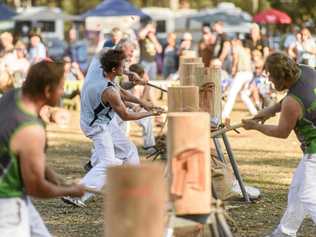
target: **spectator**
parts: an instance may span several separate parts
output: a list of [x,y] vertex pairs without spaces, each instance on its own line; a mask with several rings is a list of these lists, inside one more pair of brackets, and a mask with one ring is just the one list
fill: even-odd
[[11,33],[7,32],[5,32],[0,35],[1,45],[0,57],[1,56],[3,56],[7,54],[8,53],[12,53],[14,49],[13,41],[13,37]]
[[163,61],[163,75],[164,79],[168,79],[169,76],[177,72],[177,63],[178,59],[176,49],[176,37],[175,33],[169,32],[167,38],[167,44],[163,51],[164,52]]
[[75,62],[71,62],[71,61],[70,57],[66,56],[65,58],[64,56],[65,70],[65,76],[64,93],[63,98],[67,98],[71,99],[78,95],[80,95],[80,91],[82,83],[84,76],[80,69],[79,65]]
[[314,68],[316,67],[316,45],[314,40],[311,35],[310,31],[306,28],[304,28],[301,30],[302,38],[302,46],[301,59],[301,63],[302,63]]
[[16,58],[15,62],[12,64],[11,68],[13,76],[15,79],[15,87],[21,87],[24,80],[25,80],[30,64],[29,60],[27,58],[27,52],[26,47],[24,43],[20,41],[18,41],[15,46],[15,50]]
[[[232,74],[234,78],[230,87],[228,94],[228,98],[223,110],[223,118],[226,124],[229,124],[230,120],[229,117],[235,103],[236,97],[246,84],[250,82],[253,76],[251,65],[251,56],[249,50],[243,47],[242,42],[238,39],[232,40],[233,50],[233,63]],[[256,115],[257,111],[250,98],[248,92],[242,91],[241,93],[241,97],[251,114]]]
[[290,27],[290,31],[286,36],[284,43],[284,48],[287,52],[288,50],[288,48],[293,44],[295,44],[296,40],[296,35],[297,31],[296,26],[292,25]]
[[72,61],[72,62],[76,62],[80,67],[81,71],[84,72],[87,70],[88,64],[88,48],[87,43],[83,40],[78,40],[77,37],[77,31],[73,28],[69,30],[68,36],[68,40],[69,40],[67,49],[66,50],[66,55],[70,57]]
[[37,34],[31,34],[30,39],[30,40],[29,59],[31,63],[32,64],[36,63],[46,58],[47,56],[47,52],[46,48],[43,43],[42,44],[41,37]]
[[103,48],[112,48],[116,45],[117,45],[120,40],[122,39],[123,35],[122,31],[117,27],[114,27],[111,31],[111,39],[110,39],[106,41],[105,42],[103,46]]
[[227,37],[225,33],[224,32],[224,24],[222,21],[219,21],[215,22],[212,28],[213,32],[215,36],[214,48],[213,50],[212,59],[213,59],[219,58],[223,65],[224,64],[226,59],[229,52],[229,45],[230,45]]
[[255,50],[259,50],[262,54],[265,59],[269,54],[269,48],[267,42],[263,40],[262,36],[261,35],[259,26],[257,24],[253,23],[250,31],[250,35],[248,35],[245,41],[245,47],[249,49],[250,49],[251,52]]
[[187,32],[185,32],[182,37],[178,51],[179,58],[180,57],[181,57],[183,53],[183,51],[188,50],[192,50],[192,37],[191,33]]
[[162,48],[156,36],[156,27],[153,23],[149,23],[139,32],[138,37],[139,35],[140,53],[141,57],[140,55],[141,62],[144,67],[146,72],[148,75],[150,80],[152,80],[156,79],[157,72],[156,55],[162,52]]

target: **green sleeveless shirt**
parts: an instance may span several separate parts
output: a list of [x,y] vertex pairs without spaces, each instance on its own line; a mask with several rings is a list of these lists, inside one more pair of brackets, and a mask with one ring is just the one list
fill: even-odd
[[22,108],[21,103],[21,90],[12,90],[4,94],[0,99],[0,168],[0,198],[21,197],[24,193],[23,181],[21,177],[19,159],[18,155],[13,152],[10,148],[10,142],[18,130],[19,131],[23,127],[32,125],[37,124],[42,126],[41,121],[35,116],[27,112]]

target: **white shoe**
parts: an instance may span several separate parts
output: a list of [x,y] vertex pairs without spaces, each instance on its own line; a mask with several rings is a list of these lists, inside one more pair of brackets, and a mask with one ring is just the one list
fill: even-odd
[[[256,188],[249,186],[245,185],[245,189],[250,199],[254,200],[259,198],[260,196],[260,190]],[[240,186],[237,180],[235,180],[232,186],[232,190],[234,193],[238,193],[241,197],[243,196],[241,190]]]
[[86,207],[86,204],[79,199],[78,198],[74,198],[67,196],[63,197],[61,199],[64,203],[69,204],[74,206],[83,208]]
[[290,235],[280,232],[282,231],[278,228],[276,229],[269,235],[265,236],[266,237],[296,237],[296,235]]

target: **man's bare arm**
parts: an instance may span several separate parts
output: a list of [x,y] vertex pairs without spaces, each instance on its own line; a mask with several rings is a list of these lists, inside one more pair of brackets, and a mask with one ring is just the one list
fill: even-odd
[[26,192],[28,195],[39,198],[51,198],[63,196],[70,196],[79,197],[84,194],[84,187],[81,185],[76,185],[69,187],[58,186],[49,181],[45,177],[45,155],[44,151],[45,143],[45,133],[43,128],[37,125],[32,126],[28,126],[22,129],[14,136],[12,140],[11,145],[12,150],[18,154],[20,163],[22,177]]
[[125,121],[132,120],[137,120],[146,117],[154,115],[152,112],[140,112],[136,113],[131,111],[128,111],[126,107],[121,98],[120,92],[115,89],[111,88],[109,88],[104,91],[102,95],[102,99],[103,103],[110,103],[111,106],[115,112],[119,115],[121,119]]
[[300,104],[295,99],[290,96],[287,96],[282,102],[280,118],[278,124],[279,125],[268,125],[260,124],[256,122],[253,120],[243,120],[244,125],[245,129],[254,129],[259,131],[268,136],[270,136],[280,138],[287,138],[296,125],[297,122],[302,115],[303,112]]
[[155,107],[152,104],[144,100],[139,99],[126,90],[120,88],[120,92],[121,98],[125,101],[131,102],[137,104],[138,104],[148,111],[149,110],[153,109]]

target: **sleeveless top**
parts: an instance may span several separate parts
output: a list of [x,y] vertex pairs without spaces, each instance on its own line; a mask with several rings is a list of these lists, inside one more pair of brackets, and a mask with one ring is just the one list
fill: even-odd
[[21,89],[12,90],[3,95],[3,96],[0,100],[0,168],[0,198],[20,197],[24,195],[24,187],[23,182],[21,177],[19,159],[18,155],[13,152],[10,148],[10,142],[16,133],[20,129],[26,126],[30,126],[36,124],[42,126],[42,123],[36,116],[29,113],[24,110],[21,105]]
[[82,88],[81,95],[81,102],[80,121],[81,125],[93,127],[91,126],[96,125],[108,125],[114,116],[115,113],[109,103],[104,104],[102,101],[102,95],[103,91],[111,87],[116,87],[115,83],[103,77],[103,71],[98,57],[94,57],[90,65]]
[[310,67],[302,65],[299,66],[301,70],[301,74],[298,80],[288,91],[288,96],[291,96],[299,102],[302,107],[302,111],[303,113],[302,117],[298,120],[294,130],[301,144],[301,147],[304,153],[311,154],[316,153],[316,71]]

